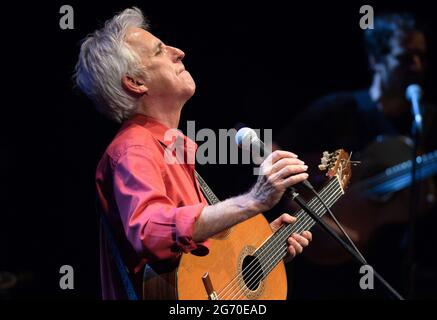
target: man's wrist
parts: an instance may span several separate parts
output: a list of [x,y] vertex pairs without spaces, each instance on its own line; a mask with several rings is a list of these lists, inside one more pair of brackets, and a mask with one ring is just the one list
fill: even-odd
[[251,193],[246,193],[248,194],[243,195],[241,201],[243,202],[245,210],[246,211],[248,212],[250,216],[253,216],[263,211],[265,206],[258,200],[257,199],[253,197]]

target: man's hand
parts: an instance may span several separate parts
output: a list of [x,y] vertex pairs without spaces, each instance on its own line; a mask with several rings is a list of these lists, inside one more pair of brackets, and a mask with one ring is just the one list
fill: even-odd
[[[309,243],[312,239],[312,235],[310,231],[303,231],[300,235],[295,233],[290,236],[287,241],[288,243],[288,254],[284,259],[285,263],[290,261],[298,254],[302,253],[303,248],[307,247]],[[270,225],[274,233],[284,224],[294,224],[297,219],[288,214],[282,214],[280,217],[273,221]]]
[[[273,207],[280,200],[287,188],[308,178],[307,168],[301,160],[297,159],[296,155],[290,152],[278,150],[269,155],[261,165],[261,172],[264,174],[259,176],[256,184],[248,193],[205,207],[196,221],[193,234],[193,240],[196,242],[201,242],[218,233]],[[297,250],[294,251],[294,255],[301,249],[296,246]]]
[[249,194],[258,207],[260,211],[267,211],[277,204],[283,195],[287,188],[305,180],[309,177],[306,172],[307,168],[303,161],[299,160],[295,154],[290,152],[278,150],[269,155],[262,163],[260,169],[260,175],[256,184],[251,190]]

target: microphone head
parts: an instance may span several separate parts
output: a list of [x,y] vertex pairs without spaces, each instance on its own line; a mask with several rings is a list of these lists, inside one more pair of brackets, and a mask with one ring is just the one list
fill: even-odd
[[244,128],[239,129],[235,137],[236,144],[241,148],[250,148],[250,146],[254,141],[258,140],[258,137],[256,132],[252,129],[247,127],[242,127]]
[[406,90],[406,98],[410,101],[416,98],[419,99],[422,97],[422,89],[420,85],[416,84],[412,84],[408,86]]

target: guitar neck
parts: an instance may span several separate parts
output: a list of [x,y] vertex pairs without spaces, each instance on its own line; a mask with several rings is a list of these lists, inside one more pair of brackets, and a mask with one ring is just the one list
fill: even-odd
[[[358,185],[368,196],[371,195],[380,196],[389,193],[399,191],[410,186],[412,182],[412,176],[411,171],[413,162],[409,160],[389,168],[383,172],[371,178],[367,179]],[[437,174],[437,149],[436,151],[417,157],[416,160],[416,179],[421,180],[431,176]]]
[[[297,220],[295,224],[291,225],[284,225],[266,241],[263,245],[259,247],[255,254],[258,258],[262,267],[264,275],[265,276],[287,255],[287,240],[290,235],[294,233],[300,233],[303,231],[311,229],[314,226],[315,222],[302,208],[296,215]],[[318,193],[328,207],[331,207],[344,193],[337,176],[329,181],[323,189]],[[326,209],[317,197],[313,197],[308,203],[309,207],[321,218],[326,212]]]

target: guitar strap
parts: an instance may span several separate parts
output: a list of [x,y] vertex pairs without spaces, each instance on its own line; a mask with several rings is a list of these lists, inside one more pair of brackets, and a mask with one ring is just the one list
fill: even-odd
[[128,270],[124,263],[119,250],[117,246],[116,242],[113,236],[113,233],[110,226],[106,216],[100,209],[99,203],[97,205],[97,209],[100,213],[100,217],[101,229],[104,230],[104,234],[108,244],[110,252],[115,262],[116,267],[121,281],[126,293],[128,300],[138,300],[138,297],[131,280],[129,275]]
[[[194,171],[195,177],[198,182],[202,192],[204,195],[208,203],[211,205],[218,203],[220,201],[211,189],[197,171]],[[158,140],[157,140],[161,145],[165,151],[167,147],[165,144]]]
[[197,171],[194,171],[195,175],[195,176],[204,195],[210,205],[212,205],[217,203],[220,201],[210,188],[203,179]]

